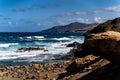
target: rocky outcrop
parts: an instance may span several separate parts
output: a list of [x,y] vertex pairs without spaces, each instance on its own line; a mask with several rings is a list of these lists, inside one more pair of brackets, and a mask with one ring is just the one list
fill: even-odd
[[103,56],[113,61],[113,60],[119,62],[120,62],[120,58],[119,60],[120,56],[120,17],[118,18],[114,18],[116,19],[106,21],[106,22],[99,25],[93,29],[89,31],[86,32],[85,36],[84,49],[85,51],[95,53]]
[[86,32],[86,35],[94,33],[98,33],[108,31],[112,31],[110,30],[120,32],[120,17],[118,18],[113,19],[115,20],[109,20],[104,23],[101,24],[96,27],[95,28],[91,30]]
[[90,63],[92,61],[97,60],[95,59],[99,58],[99,56],[88,55],[83,58],[79,58],[73,61],[66,69],[68,73],[72,73],[72,74],[80,71],[85,68],[86,65],[87,67],[88,63]]
[[35,51],[39,50],[48,51],[43,48],[38,48],[40,47],[34,48],[35,47],[30,47],[28,48],[21,48],[16,51],[17,52],[22,52],[31,51]]
[[78,42],[74,42],[72,43],[67,45],[66,47],[77,47],[75,48],[80,47],[83,45]]
[[91,52],[95,54],[98,54],[104,56],[109,59],[113,61],[120,62],[120,33],[118,32],[112,31],[109,31],[105,32],[96,34],[92,34],[88,35],[88,36],[84,43],[84,49],[87,51]]

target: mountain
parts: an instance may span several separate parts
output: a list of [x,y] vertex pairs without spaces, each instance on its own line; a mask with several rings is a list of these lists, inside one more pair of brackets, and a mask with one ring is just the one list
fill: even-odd
[[98,25],[98,26],[91,30],[86,32],[86,36],[88,34],[95,33],[99,33],[107,31],[115,31],[120,32],[120,17],[116,18],[112,20],[109,20],[104,23]]
[[85,31],[90,30],[98,25],[97,23],[91,24],[81,23],[75,22],[67,25],[59,26],[52,27],[52,28],[41,31],[41,33],[57,33],[70,32],[87,32]]

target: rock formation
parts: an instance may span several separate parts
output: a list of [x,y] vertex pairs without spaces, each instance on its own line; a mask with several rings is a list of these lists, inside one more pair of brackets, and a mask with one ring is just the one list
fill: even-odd
[[106,21],[106,22],[99,25],[93,29],[89,31],[87,31],[85,35],[86,35],[84,45],[84,50],[87,50],[85,51],[90,52],[104,56],[109,59],[113,61],[113,60],[119,62],[120,62],[120,17],[118,18],[114,18],[116,19]]
[[120,62],[120,33],[118,32],[111,31],[107,31],[107,32],[96,34],[92,34],[88,36],[89,38],[85,40],[84,45],[85,49],[94,53],[99,54],[103,54],[114,60],[118,62]]
[[[120,79],[119,75],[120,76],[119,70],[120,66],[119,64],[120,62],[120,18],[117,18],[113,20],[110,20],[97,26],[97,27],[87,32],[86,31],[85,41],[82,47],[77,49],[76,50],[72,52],[74,56],[75,55],[77,54],[77,57],[81,57],[76,59],[66,68],[67,71],[64,77],[67,76],[68,76],[72,77],[76,75],[78,76],[75,76],[80,78],[76,78],[78,80],[115,80],[113,79],[118,80]],[[75,80],[75,78],[75,77],[73,78],[65,79],[68,80]],[[79,76],[79,73],[81,73],[85,76],[81,77]],[[88,73],[83,74],[84,70],[86,73],[88,69]],[[59,77],[62,78],[63,78],[63,74]],[[83,56],[81,55],[86,54]]]
[[72,74],[77,72],[85,68],[85,66],[88,66],[86,65],[92,61],[97,60],[95,59],[99,58],[99,56],[87,55],[89,56],[85,56],[84,58],[79,58],[74,60],[70,65],[68,65],[70,66],[65,69],[69,72],[67,73],[72,73]]
[[99,25],[93,29],[89,31],[86,32],[86,36],[87,34],[98,33],[107,31],[111,31],[109,30],[120,32],[120,17],[118,18],[114,18],[116,19],[106,21],[106,22]]
[[69,44],[65,47],[75,47],[73,48],[77,47],[81,47],[82,45],[82,44],[78,42],[74,42]]
[[35,51],[39,50],[48,51],[43,48],[36,47],[38,48],[32,47],[28,47],[30,48],[21,48],[16,51],[17,52],[22,52],[31,51]]

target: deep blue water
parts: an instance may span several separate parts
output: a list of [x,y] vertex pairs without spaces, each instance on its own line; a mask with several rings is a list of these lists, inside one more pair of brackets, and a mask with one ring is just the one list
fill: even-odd
[[[66,45],[67,44],[71,43],[75,41],[82,43],[83,43],[84,39],[84,37],[83,33],[59,33],[49,34],[33,33],[0,33],[0,65],[6,65],[10,66],[19,65],[24,65],[33,63],[50,62],[55,62],[57,61],[52,59],[54,59],[65,55],[73,48],[67,48]],[[44,48],[49,51],[43,52],[45,51],[34,51],[26,52],[28,51],[24,52],[15,52],[20,48],[24,48],[27,47],[37,47]],[[60,61],[59,59],[58,61]]]

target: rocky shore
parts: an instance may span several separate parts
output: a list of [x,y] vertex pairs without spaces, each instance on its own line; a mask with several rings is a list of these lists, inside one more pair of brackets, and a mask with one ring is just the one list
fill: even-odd
[[87,74],[88,74],[93,71],[107,64],[109,64],[109,61],[105,59],[103,59],[98,56],[90,55],[88,55],[82,58],[79,58],[72,62],[62,62],[50,63],[32,64],[24,66],[1,66],[0,69],[0,80],[76,80],[80,78],[81,78]]
[[[58,62],[50,63],[32,64],[24,66],[1,66],[0,69],[0,80],[120,80],[120,38],[120,18],[116,18],[116,19],[108,21],[99,25],[95,28],[90,31],[86,32],[85,37],[85,42],[82,44],[75,42],[73,44],[69,44],[68,47],[72,47],[71,46],[75,47],[74,49],[69,52],[67,56],[62,57],[61,59],[68,60],[72,60],[69,62]],[[77,44],[77,48],[76,46]]]
[[62,73],[65,72],[65,68],[71,63],[67,62],[62,62],[60,63],[49,63],[43,64],[45,63],[41,64],[32,64],[25,66],[1,66],[0,69],[0,80],[56,80],[57,76]]

